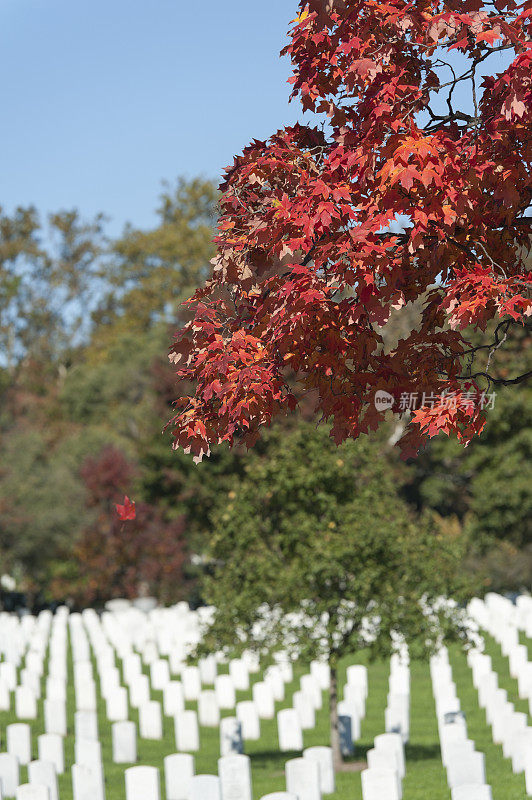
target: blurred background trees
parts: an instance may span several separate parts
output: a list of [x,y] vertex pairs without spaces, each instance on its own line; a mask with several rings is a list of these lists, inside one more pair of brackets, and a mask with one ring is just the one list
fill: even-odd
[[[0,570],[14,576],[20,589],[44,601],[102,602],[112,595],[148,591],[165,599],[200,599],[195,577],[206,568],[206,540],[249,474],[250,464],[242,450],[219,448],[200,465],[170,447],[170,439],[161,431],[172,413],[171,400],[175,395],[173,370],[165,357],[173,332],[188,314],[182,303],[209,275],[217,192],[212,182],[196,179],[165,186],[159,202],[156,225],[148,231],[127,227],[117,239],[106,235],[104,215],[85,221],[76,210],[58,212],[43,220],[34,208],[17,208],[11,215],[0,209]],[[404,465],[391,445],[397,431],[384,429],[374,438],[382,467],[413,514],[430,515],[441,535],[465,534],[470,543],[464,571],[481,573],[487,589],[511,590],[532,584],[531,474],[531,389],[523,385],[498,389],[484,435],[465,449],[444,438],[433,440],[417,461]],[[275,458],[285,434],[315,419],[309,400],[298,414],[284,421],[257,446],[260,459]],[[511,330],[513,348],[499,364],[496,353],[492,362],[500,376],[522,373],[528,333]],[[386,332],[390,348],[416,320],[416,308],[388,323]],[[137,521],[123,526],[112,511],[126,492],[137,501]]]

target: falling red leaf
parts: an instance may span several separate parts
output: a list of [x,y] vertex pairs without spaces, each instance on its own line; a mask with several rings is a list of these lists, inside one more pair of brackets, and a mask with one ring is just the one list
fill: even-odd
[[135,502],[130,500],[128,496],[124,495],[124,504],[115,504],[116,510],[119,518],[124,521],[129,520],[134,520],[136,517]]

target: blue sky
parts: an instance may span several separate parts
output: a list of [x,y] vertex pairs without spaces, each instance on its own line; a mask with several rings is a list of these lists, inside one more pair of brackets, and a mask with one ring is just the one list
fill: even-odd
[[152,224],[162,180],[201,174],[218,180],[222,171],[252,138],[265,138],[278,128],[303,118],[297,101],[288,105],[290,64],[277,54],[286,41],[287,26],[296,13],[297,0],[270,0],[266,6],[249,0],[203,0],[202,4],[176,0],[0,0],[0,98],[3,120],[0,154],[0,204],[10,211],[16,204],[35,204],[42,212],[78,207],[86,217],[104,210],[111,218],[110,232],[118,233],[127,220],[140,227]]
[[16,204],[34,204],[44,212],[77,206],[87,216],[102,210],[112,216],[112,229],[119,231],[126,219],[140,226],[151,224],[162,180],[199,174],[218,179],[224,167],[254,137],[265,138],[276,129],[302,116],[297,103],[288,104],[290,64],[278,56],[298,3],[285,0],[269,0],[267,7],[247,0],[205,0],[201,4],[175,0],[2,0],[0,4],[0,60],[2,77],[0,96],[3,120],[0,153],[0,204],[10,211]]

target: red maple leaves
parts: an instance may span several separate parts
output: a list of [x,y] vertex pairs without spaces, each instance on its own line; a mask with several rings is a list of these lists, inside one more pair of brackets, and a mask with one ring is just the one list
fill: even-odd
[[[384,414],[373,402],[376,389],[391,393],[460,393],[479,388],[462,374],[467,345],[460,331],[470,324],[483,330],[490,319],[523,321],[532,310],[530,273],[523,261],[530,246],[526,212],[530,204],[532,144],[532,62],[530,5],[501,0],[485,5],[479,0],[452,2],[389,0],[316,0],[301,3],[286,51],[295,66],[291,84],[304,109],[328,115],[327,130],[298,125],[279,131],[266,142],[254,140],[228,170],[222,185],[221,214],[211,280],[193,298],[194,317],[177,335],[170,354],[179,378],[194,383],[195,394],[179,398],[172,423],[174,444],[201,459],[213,444],[240,438],[253,445],[261,426],[295,407],[294,376],[300,393],[316,396],[316,412],[331,423],[336,442],[376,428]],[[408,455],[427,437],[441,431],[466,441],[483,429],[484,409],[432,407],[417,409],[400,444]],[[503,73],[476,82],[469,109],[457,108],[452,94],[460,80],[470,84],[495,45],[512,53],[513,61]],[[418,303],[422,320],[391,349],[387,349],[382,329],[393,310]],[[470,69],[449,82],[438,68],[442,51],[458,49],[470,59]],[[437,91],[448,93],[444,111],[430,105]],[[396,220],[406,221],[402,231],[393,226]]]
[[115,504],[115,506],[119,519],[125,521],[130,520],[134,520],[136,517],[135,502],[130,500],[128,496],[124,495],[124,504]]

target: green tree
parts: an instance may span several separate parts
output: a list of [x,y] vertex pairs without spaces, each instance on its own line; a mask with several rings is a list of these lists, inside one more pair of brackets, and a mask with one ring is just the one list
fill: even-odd
[[400,498],[381,447],[362,440],[336,448],[325,430],[303,424],[290,433],[277,428],[269,434],[268,456],[251,453],[245,466],[246,479],[235,485],[214,517],[209,550],[213,574],[205,580],[204,598],[215,607],[214,617],[204,639],[204,650],[235,654],[250,646],[265,655],[281,647],[304,660],[324,658],[331,668],[330,705],[331,744],[337,766],[341,763],[337,706],[337,671],[340,658],[368,646],[373,654],[392,653],[396,633],[405,639],[413,658],[424,656],[442,640],[465,637],[459,611],[441,603],[442,594],[463,600],[468,590],[459,568],[465,545],[461,538],[440,535],[428,519],[415,519]]

